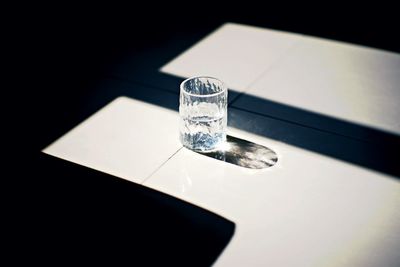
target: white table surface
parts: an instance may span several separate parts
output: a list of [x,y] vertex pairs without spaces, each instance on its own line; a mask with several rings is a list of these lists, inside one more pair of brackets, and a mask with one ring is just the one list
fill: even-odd
[[[214,266],[398,266],[400,258],[400,182],[397,178],[255,134],[230,127],[229,134],[272,148],[278,155],[278,163],[272,168],[261,170],[250,170],[200,155],[181,147],[178,140],[178,113],[137,100],[120,97],[46,148],[43,152],[153,188],[215,212],[235,222],[236,230],[232,239]],[[202,57],[199,65],[202,70],[215,70],[216,76],[222,77],[239,90],[249,90],[261,97],[267,97],[266,91],[261,90],[263,84],[278,83],[279,71],[283,72],[290,59],[302,60],[302,56],[284,57],[289,53],[299,53],[303,51],[315,51],[324,56],[331,45],[347,60],[347,53],[355,53],[361,61],[388,63],[397,66],[398,55],[364,48],[360,48],[318,40],[312,41],[306,37],[232,24],[227,24],[162,69],[177,75],[190,76],[198,71],[192,63]],[[265,130],[273,119],[238,110],[234,107],[229,110],[229,114],[236,124],[256,121],[259,132]],[[382,122],[378,118],[355,112],[350,120],[362,120],[379,128],[389,127],[392,132],[398,131],[391,116]],[[232,46],[215,62],[206,57],[211,50],[220,51],[227,39]],[[375,75],[375,67],[367,68],[348,75],[353,78],[366,74]],[[310,135],[319,135],[318,131],[291,124],[291,132],[295,135],[297,131],[310,131]],[[327,64],[327,59],[321,56],[321,62],[308,61],[308,70],[313,71],[321,64]],[[386,87],[388,98],[399,95],[393,84]],[[320,112],[338,112],[335,116],[348,115],[330,105]],[[288,92],[276,90],[275,97],[288,95],[288,99],[282,97],[281,101],[293,101]],[[303,77],[297,84],[307,87],[312,81],[311,77]],[[292,105],[304,105],[310,109],[321,106],[308,106],[301,98]],[[326,73],[316,79],[336,79],[332,73]],[[338,94],[330,100],[346,101],[338,88]],[[247,59],[250,70],[246,71],[239,65]],[[397,71],[388,70],[385,75],[395,80],[391,75]],[[225,73],[224,63],[234,66]],[[363,87],[355,86],[354,92],[358,95]],[[388,104],[385,108],[398,110],[397,106]],[[372,97],[373,101],[384,101],[386,98]],[[334,90],[334,84],[329,84],[325,90]],[[250,50],[249,58],[240,51]],[[289,89],[291,81],[284,81]],[[367,85],[366,93],[373,89]],[[264,50],[270,50],[266,54],[260,55]],[[392,59],[383,60],[385,56]],[[268,72],[272,80],[268,80]]]
[[[123,97],[119,97],[111,103],[79,125],[45,149],[44,152],[79,164],[135,182],[140,183],[148,177],[163,163],[169,159],[181,146],[177,137],[178,121],[174,112],[157,106]],[[160,125],[165,126],[161,130]]]
[[[400,135],[400,121],[397,117],[400,113],[400,55],[385,51],[295,34],[235,24],[227,23],[197,44],[160,69],[166,73],[186,77],[204,74],[221,78],[233,89],[263,99],[269,100],[358,124],[382,130]],[[261,105],[247,101],[247,97],[240,97],[233,106],[268,115],[268,109],[263,109]]]

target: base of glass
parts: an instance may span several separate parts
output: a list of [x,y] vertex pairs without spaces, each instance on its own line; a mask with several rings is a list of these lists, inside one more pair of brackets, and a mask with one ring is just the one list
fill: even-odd
[[183,134],[181,132],[180,139],[183,146],[191,150],[199,152],[209,152],[220,149],[220,148],[226,141],[226,134],[220,133],[212,135],[208,134],[209,133]]

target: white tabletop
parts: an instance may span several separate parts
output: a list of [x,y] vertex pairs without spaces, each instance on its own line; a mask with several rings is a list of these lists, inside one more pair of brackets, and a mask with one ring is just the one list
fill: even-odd
[[[179,76],[186,77],[204,74],[221,78],[233,89],[259,99],[265,99],[346,121],[382,130],[400,135],[400,121],[397,116],[400,112],[400,55],[380,50],[295,34],[235,24],[227,23],[194,46],[163,67],[160,71]],[[233,106],[268,115],[270,111],[257,101],[249,101],[249,97],[244,96],[234,102]],[[309,125],[318,128],[319,124]]]
[[[400,183],[398,178],[301,148],[292,144],[266,137],[263,133],[271,130],[279,133],[284,127],[294,139],[299,132],[324,146],[324,142],[342,138],[342,143],[355,147],[358,141],[273,118],[248,112],[254,107],[235,108],[235,101],[229,111],[229,117],[232,121],[228,134],[272,148],[278,155],[278,163],[271,168],[260,170],[250,170],[200,155],[181,147],[178,140],[178,112],[126,97],[119,97],[45,149],[45,153],[117,176],[169,194],[215,212],[235,222],[236,228],[233,238],[214,266],[398,266],[400,241]],[[398,79],[392,76],[398,69],[398,55],[380,51],[324,41],[301,36],[233,24],[227,24],[163,68],[175,75],[189,76],[207,71],[215,71],[215,75],[234,85],[236,90],[247,91],[261,98],[272,98],[293,105],[339,117],[398,133],[393,116],[380,121],[379,116],[368,116],[362,111],[353,113],[345,109],[336,110],[333,104],[307,101],[297,92],[294,97],[288,93],[293,83],[306,88],[320,101],[341,101],[351,108],[352,102],[343,95],[346,91],[339,88],[336,95],[332,95],[336,85],[340,87],[345,83],[336,75],[334,70],[311,76],[316,70],[330,62],[326,56],[332,48],[341,60],[333,61],[337,70],[344,71],[351,81],[368,76],[371,83],[366,83],[366,87],[351,83],[355,96],[365,89],[365,98],[360,98],[361,109],[367,110],[379,101],[392,101],[381,108],[390,110],[390,114],[400,111],[394,104],[398,91],[393,83],[387,81],[382,98],[372,92],[375,81],[375,67],[356,68],[349,63],[341,66],[351,53],[360,62],[391,66],[383,75],[391,81]],[[290,63],[290,59],[302,61],[308,67],[301,69]],[[247,123],[256,130],[257,135],[238,127]],[[316,90],[322,84],[318,79],[326,79],[329,85],[323,88],[326,92]],[[283,79],[284,74],[299,71],[295,79]],[[318,55],[317,60],[309,60],[304,51]],[[282,90],[262,90],[263,84],[269,87],[280,86]],[[225,50],[225,41],[229,41],[230,47]],[[354,73],[347,73],[353,68],[358,70]],[[232,69],[225,71],[228,62]],[[308,70],[311,77],[304,77]]]

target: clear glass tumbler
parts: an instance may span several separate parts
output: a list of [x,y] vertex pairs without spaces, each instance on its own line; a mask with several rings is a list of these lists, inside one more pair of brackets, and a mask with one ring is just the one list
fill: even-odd
[[180,104],[179,108],[180,120],[180,139],[183,145],[188,148],[197,151],[211,151],[217,149],[222,143],[226,141],[227,115],[227,99],[228,95],[227,88],[223,82],[218,79],[211,77],[200,76],[187,79],[180,84]]

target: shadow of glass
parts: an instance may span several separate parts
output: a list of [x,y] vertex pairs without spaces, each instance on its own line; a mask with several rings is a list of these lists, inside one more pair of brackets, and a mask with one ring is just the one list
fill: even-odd
[[268,148],[258,144],[242,139],[227,135],[227,142],[224,145],[225,148],[209,152],[196,152],[202,155],[209,157],[232,164],[242,167],[253,169],[261,169],[268,168],[273,166],[277,163],[278,159],[277,154],[272,150]]

